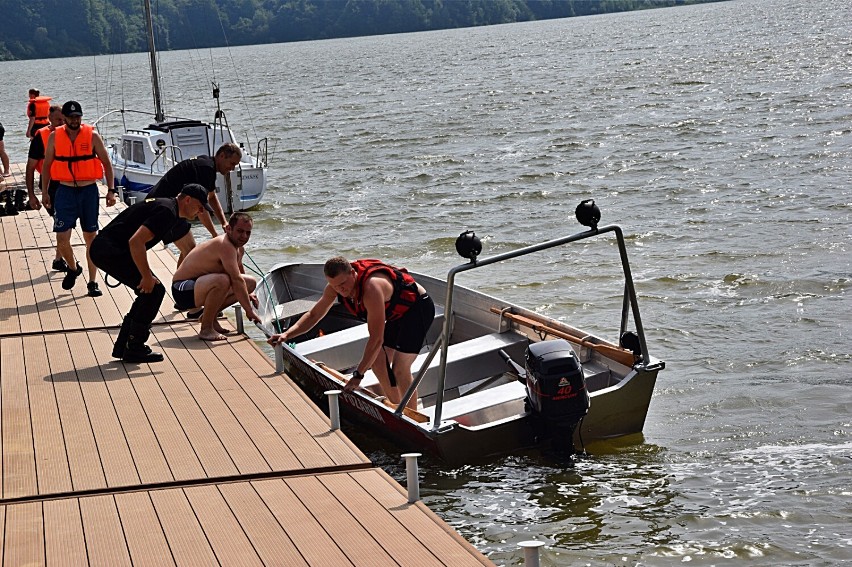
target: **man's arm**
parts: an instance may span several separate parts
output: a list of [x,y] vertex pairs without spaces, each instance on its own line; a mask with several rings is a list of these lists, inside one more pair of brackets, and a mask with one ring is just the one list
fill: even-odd
[[47,145],[45,149],[45,158],[43,163],[41,176],[40,180],[41,184],[41,200],[44,206],[49,207],[51,206],[48,190],[50,183],[51,177],[50,173],[55,154],[54,142],[55,136],[55,132],[52,132],[48,138]]
[[[208,193],[208,202],[214,210],[214,213],[219,220],[222,227],[227,226],[227,220],[224,214],[224,212],[217,194],[214,190],[213,192]],[[226,179],[228,178],[226,175]]]
[[387,287],[392,285],[389,281],[379,277],[370,277],[364,282],[362,292],[362,301],[367,313],[367,322],[369,337],[361,360],[355,368],[363,374],[372,367],[383,345],[385,325],[385,292]]
[[103,165],[106,183],[108,188],[108,192],[106,198],[106,206],[114,206],[116,202],[115,190],[114,185],[115,181],[113,169],[110,161],[109,156],[102,139],[96,132],[93,132],[93,144],[94,150]]
[[147,261],[147,250],[145,246],[147,242],[154,238],[154,233],[147,227],[143,225],[134,234],[129,241],[130,254],[137,268],[142,276],[138,289],[143,293],[150,293],[158,281],[154,276]]
[[267,342],[272,345],[283,343],[309,331],[328,313],[336,300],[337,294],[328,284],[325,288],[321,297],[313,307],[299,318],[299,320],[282,333],[273,335],[269,338]]
[[[210,233],[212,237],[218,236],[210,214],[206,209],[202,208],[197,218],[202,224]],[[214,193],[208,193],[208,202],[210,197]]]
[[220,250],[220,256],[223,267],[231,282],[231,287],[239,303],[245,311],[247,318],[252,321],[260,321],[254,310],[245,281],[241,272],[238,251],[224,236],[221,243],[217,243]]
[[35,167],[38,161],[29,157],[26,164],[25,177],[25,181],[28,193],[30,208],[38,211],[41,207],[41,204],[35,193],[34,183]]

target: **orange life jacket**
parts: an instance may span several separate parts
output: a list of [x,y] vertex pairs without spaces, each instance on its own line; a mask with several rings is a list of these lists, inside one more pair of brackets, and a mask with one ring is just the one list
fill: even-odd
[[369,277],[377,272],[381,272],[389,276],[393,284],[394,290],[390,299],[385,304],[385,321],[392,321],[401,318],[419,298],[419,294],[415,280],[405,269],[392,266],[375,259],[361,259],[350,263],[356,272],[355,294],[356,300],[338,295],[339,300],[349,312],[362,320],[367,320],[367,313],[360,299],[364,284]]
[[[49,125],[39,129],[36,134],[41,136],[43,145],[43,150],[46,150],[48,142],[48,138],[53,131]],[[41,174],[43,166],[44,159],[42,158],[36,163],[35,168],[38,173]]]
[[50,175],[51,179],[62,182],[75,182],[79,180],[97,180],[102,178],[104,174],[103,166],[93,149],[93,126],[86,124],[82,124],[73,145],[69,137],[65,126],[58,127],[54,132],[54,160],[51,166]]
[[35,117],[34,124],[41,125],[45,125],[49,124],[49,110],[52,97],[46,96],[38,96],[28,101],[26,115],[27,117],[31,116],[29,115],[30,104],[33,104],[35,108],[35,112],[34,117]]

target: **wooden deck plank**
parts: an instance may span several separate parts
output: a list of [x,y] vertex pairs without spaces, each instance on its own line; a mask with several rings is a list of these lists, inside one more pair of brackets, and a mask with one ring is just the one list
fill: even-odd
[[0,399],[2,403],[2,430],[3,461],[3,498],[13,498],[36,493],[37,485],[29,400],[24,363],[22,338],[5,338],[0,344],[0,357],[3,361]]
[[245,532],[262,561],[267,565],[274,564],[293,566],[309,565],[287,535],[280,523],[264,504],[261,498],[249,483],[232,483],[220,485],[220,492],[237,520]]
[[333,539],[353,564],[366,567],[384,565],[398,565],[372,536],[366,527],[359,523],[340,502],[316,477],[300,477],[287,480],[287,484],[302,503],[310,503],[311,512],[323,528]]
[[90,566],[116,567],[132,565],[127,544],[113,495],[104,495],[79,499],[84,533]]
[[47,565],[87,565],[88,560],[80,507],[78,499],[60,499],[43,502],[45,541],[45,557]]
[[44,540],[42,502],[33,502],[12,507],[6,510],[5,526],[6,530],[3,552],[3,564],[11,566],[44,565]]
[[189,389],[186,384],[204,380],[203,372],[181,373],[181,380],[173,376],[154,375],[156,380],[167,399],[189,440],[196,456],[207,477],[220,477],[236,475],[239,471],[236,464],[211,423]]
[[[114,403],[107,388],[101,368],[101,363],[94,354],[92,346],[86,334],[73,334],[76,340],[73,347],[68,343],[80,388],[97,445],[97,449],[108,487],[139,485],[140,476]],[[155,446],[150,448],[145,454],[147,467],[156,469],[159,462],[154,455]],[[148,424],[144,421],[130,424],[137,431],[143,431]]]
[[[219,343],[208,349],[205,358],[205,371],[210,380],[243,428],[253,441],[265,460],[273,470],[289,470],[301,467],[301,464],[287,445],[281,435],[270,423],[270,419],[277,409],[282,409],[279,403],[270,406],[270,400],[260,401],[266,411],[261,411],[245,388],[256,390],[256,373],[248,367],[225,367],[216,355],[233,352],[230,344]],[[238,382],[234,375],[241,372],[244,376],[243,383]],[[198,339],[188,338],[194,342]]]
[[[322,475],[317,478],[331,494],[346,496],[339,498],[340,504],[366,529],[371,532],[380,530],[381,534],[378,537],[386,552],[399,563],[404,564],[412,557],[416,557],[418,566],[439,566],[443,564],[434,555],[401,524],[381,506],[367,490],[350,475]],[[403,501],[398,505],[406,505]],[[375,526],[382,526],[378,530]]]
[[257,493],[285,531],[288,537],[301,552],[308,564],[313,565],[344,566],[352,564],[333,539],[320,524],[312,513],[283,480],[273,479],[251,482]]
[[20,334],[20,320],[17,314],[17,308],[16,297],[14,291],[15,288],[12,270],[11,253],[3,251],[0,255],[0,330],[5,335],[16,335]]
[[115,499],[122,527],[127,543],[131,560],[134,566],[162,567],[175,564],[170,548],[161,527],[149,493],[145,492],[132,492],[116,495]]
[[246,566],[263,564],[245,533],[216,486],[185,487],[184,491],[220,563],[224,565],[237,565]]
[[62,433],[62,426],[50,374],[47,348],[43,336],[29,336],[23,338],[23,348],[32,420],[34,451],[39,494],[45,494],[65,492],[72,490],[71,476]]
[[[204,471],[192,446],[157,381],[149,377],[131,380],[123,364],[115,361],[102,366],[114,368],[115,372],[105,377],[108,389],[118,412],[142,482],[161,482],[169,480],[187,480],[205,477]],[[95,352],[110,352],[114,339],[106,330],[98,333],[88,333]]]
[[4,216],[0,218],[0,230],[2,230],[5,236],[5,250],[19,250],[23,248],[21,242],[20,233],[19,235],[17,216]]
[[[194,371],[200,373],[192,380],[183,380],[186,386],[217,434],[220,440],[230,455],[240,474],[267,472],[272,470],[270,466],[256,446],[249,433],[245,430],[224,399],[221,392],[217,391],[206,372],[206,368],[208,349],[204,344],[196,352],[184,349],[180,340],[175,334],[175,330],[184,326],[183,333],[188,324],[155,330],[155,336],[164,338],[161,343],[168,356],[168,364],[161,368],[163,377],[174,377],[179,378]],[[197,363],[193,357],[200,357]]]
[[177,565],[190,567],[198,565],[217,565],[217,559],[203,530],[183,490],[177,489],[150,491],[151,499],[169,545],[174,560]]
[[106,480],[88,414],[73,365],[68,343],[65,335],[45,335],[51,373],[49,377],[52,383],[62,426],[63,441],[66,448],[73,489],[77,491],[104,488]]
[[348,475],[367,491],[381,506],[387,510],[416,538],[446,566],[491,565],[490,561],[421,502],[409,504],[407,500],[407,492],[392,478],[381,469],[372,469],[367,471],[353,471]]
[[[35,291],[31,284],[34,277],[41,272],[39,261],[32,262],[23,251],[15,251],[10,253],[10,259],[15,288],[14,295],[18,307],[17,314],[20,320],[21,332],[26,333],[40,332],[42,328],[36,302]],[[40,253],[37,254],[40,261]]]

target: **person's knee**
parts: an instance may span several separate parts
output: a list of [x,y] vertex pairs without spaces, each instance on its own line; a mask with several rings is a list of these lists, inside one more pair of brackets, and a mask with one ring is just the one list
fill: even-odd
[[248,275],[244,275],[243,277],[245,281],[248,292],[253,293],[257,286],[257,280],[252,276]]

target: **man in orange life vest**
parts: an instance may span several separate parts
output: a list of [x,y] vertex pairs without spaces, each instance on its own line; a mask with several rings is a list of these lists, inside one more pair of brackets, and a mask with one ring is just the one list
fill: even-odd
[[[310,330],[328,313],[335,301],[339,301],[356,317],[367,322],[369,337],[362,356],[344,390],[350,391],[357,387],[368,369],[372,369],[378,379],[384,393],[391,402],[398,404],[413,381],[411,367],[422,347],[435,313],[434,303],[422,287],[406,271],[372,259],[355,260],[351,263],[342,257],[335,257],[325,262],[324,271],[327,284],[321,297],[313,307],[285,332],[270,336],[268,343],[274,345],[288,341]],[[407,408],[416,409],[417,392],[408,400]]]
[[40,96],[40,91],[33,88],[29,90],[29,99],[27,104],[26,115],[28,118],[28,124],[26,132],[26,137],[31,140],[40,128],[48,125],[49,121],[48,117],[51,97],[45,96]]
[[[26,167],[25,179],[29,200],[29,206],[31,210],[40,210],[42,205],[35,193],[35,171],[42,175],[44,157],[48,139],[53,131],[64,124],[64,118],[59,105],[51,105],[49,113],[49,125],[37,131],[37,135],[32,138],[29,149]],[[68,267],[57,246],[52,266],[54,270],[64,272]],[[59,182],[55,179],[50,182],[48,190],[49,199],[53,203]],[[54,209],[47,205],[45,208],[50,216],[54,216]]]
[[106,197],[106,206],[115,205],[114,175],[107,151],[101,138],[90,125],[81,123],[82,109],[77,101],[68,101],[61,108],[66,124],[56,129],[48,138],[41,180],[42,192],[42,202],[46,208],[52,205],[48,190],[52,178],[59,181],[54,204],[54,231],[57,235],[57,247],[68,265],[68,269],[62,283],[63,289],[69,290],[73,288],[76,280],[82,273],[82,268],[76,260],[70,241],[72,230],[79,218],[85,242],[89,272],[88,295],[95,297],[102,295],[96,281],[97,269],[89,255],[90,246],[98,231],[99,193],[96,183],[106,175],[108,190]]

